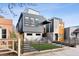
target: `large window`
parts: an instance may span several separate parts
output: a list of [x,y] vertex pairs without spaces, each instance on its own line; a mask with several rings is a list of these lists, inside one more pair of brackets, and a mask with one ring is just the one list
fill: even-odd
[[30,23],[29,18],[30,17],[25,17],[24,24],[26,25],[24,26],[29,25],[29,21]]
[[30,18],[30,22],[31,26],[34,26],[35,22],[34,18]]
[[2,29],[2,38],[6,38],[6,29]]
[[49,24],[46,24],[46,32],[49,32]]
[[36,18],[35,21],[36,26],[39,25],[39,21],[40,23],[39,19]]

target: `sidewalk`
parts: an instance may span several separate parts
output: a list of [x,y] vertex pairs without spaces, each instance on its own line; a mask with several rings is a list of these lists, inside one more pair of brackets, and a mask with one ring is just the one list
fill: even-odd
[[54,50],[44,53],[39,53],[41,54],[37,53],[39,54],[33,54],[30,56],[79,56],[79,46],[78,44],[76,48],[74,47],[67,47],[67,46],[63,48],[65,49],[58,51],[52,51]]
[[23,54],[25,56],[31,56],[40,55],[48,53],[53,52],[61,51],[67,48],[67,46],[65,46],[65,47],[53,49],[46,50],[40,51],[36,51]]

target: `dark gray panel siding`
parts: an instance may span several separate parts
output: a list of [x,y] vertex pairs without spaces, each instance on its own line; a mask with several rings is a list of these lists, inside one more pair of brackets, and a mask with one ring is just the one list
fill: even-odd
[[49,24],[46,24],[46,32],[49,32]]
[[[37,33],[41,32],[39,33],[43,32],[44,28],[43,29],[43,25],[37,25],[40,23],[44,21],[45,20],[46,20],[43,16],[30,14],[24,13],[23,16],[23,31],[26,32],[37,32]],[[34,23],[33,24],[31,20],[30,19],[30,18],[34,18]],[[25,19],[25,17],[29,17],[29,19]],[[37,22],[35,19],[38,19]],[[26,25],[26,23],[27,23],[27,24]],[[33,26],[32,27],[32,25],[33,25]]]
[[64,36],[65,40],[69,40],[70,38],[70,28],[65,28]]
[[54,24],[53,20],[51,20],[50,27],[50,32],[54,32]]
[[[52,23],[47,24],[46,27],[46,32],[50,32],[48,31],[53,32],[54,30],[54,24],[52,19],[51,22]],[[50,28],[50,29],[49,30],[49,28]]]
[[44,29],[43,28],[42,26],[38,27],[27,27],[29,26],[23,28],[24,30],[22,31],[29,33],[42,33]]
[[43,16],[30,14],[26,13],[23,13],[24,19],[25,21],[25,17],[34,18],[35,19],[39,19],[39,23],[44,22],[42,21],[46,20]]
[[19,32],[23,32],[23,20],[22,19],[24,18],[21,17],[19,22],[17,26],[17,31]]

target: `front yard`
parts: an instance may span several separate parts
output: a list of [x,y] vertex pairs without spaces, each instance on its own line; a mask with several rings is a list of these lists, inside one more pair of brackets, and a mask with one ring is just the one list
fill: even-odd
[[32,43],[31,46],[37,50],[46,50],[51,49],[60,48],[60,46],[58,46],[51,44],[46,43],[42,44],[36,44]]

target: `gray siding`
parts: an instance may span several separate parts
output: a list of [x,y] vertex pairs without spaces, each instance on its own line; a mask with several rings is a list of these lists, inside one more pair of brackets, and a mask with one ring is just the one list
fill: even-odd
[[50,32],[54,32],[54,20],[52,18],[50,25]]
[[[23,11],[22,15],[23,13],[23,16],[20,16],[20,21],[19,19],[18,26],[17,27],[19,32],[25,32],[38,33],[42,33],[44,30],[43,25],[39,24],[42,22],[46,20],[43,16],[31,14],[25,13]],[[25,18],[28,17],[27,19]],[[32,18],[32,19],[31,20],[31,18]],[[33,19],[35,20],[32,20]],[[36,19],[37,19],[37,20],[36,21]]]
[[49,20],[52,22],[48,24],[46,26],[46,31],[49,32],[54,32],[54,19]]
[[23,26],[23,19],[22,21],[23,17],[22,16],[24,15],[21,14],[17,24],[16,28],[18,32],[23,32],[23,28],[22,30]]
[[66,40],[70,39],[70,28],[65,28],[64,35],[64,39]]
[[46,32],[49,32],[49,24],[46,24]]
[[[40,16],[40,15],[33,15],[33,14],[28,14],[28,13],[25,13],[23,14],[23,30],[24,32],[37,32],[37,33],[40,33],[44,31],[43,25],[38,25],[45,20],[46,20],[43,16]],[[25,17],[29,17],[29,19],[25,19]],[[34,18],[34,21],[31,20],[31,18]],[[38,20],[35,20],[35,19],[38,19]],[[27,25],[26,25],[26,22],[27,22]],[[34,23],[33,23],[34,22]]]
[[[23,13],[23,16],[26,17],[37,19],[40,19],[38,20],[40,24],[42,22],[45,20],[46,20],[43,16],[39,15],[30,14],[26,13]],[[25,18],[24,19],[25,21]]]
[[64,33],[65,38],[65,42],[70,43],[70,44],[73,43],[79,44],[79,34],[78,34],[76,39],[75,34],[73,34],[74,30],[78,29],[79,27],[79,26],[74,26],[72,27],[65,28],[65,35]]

